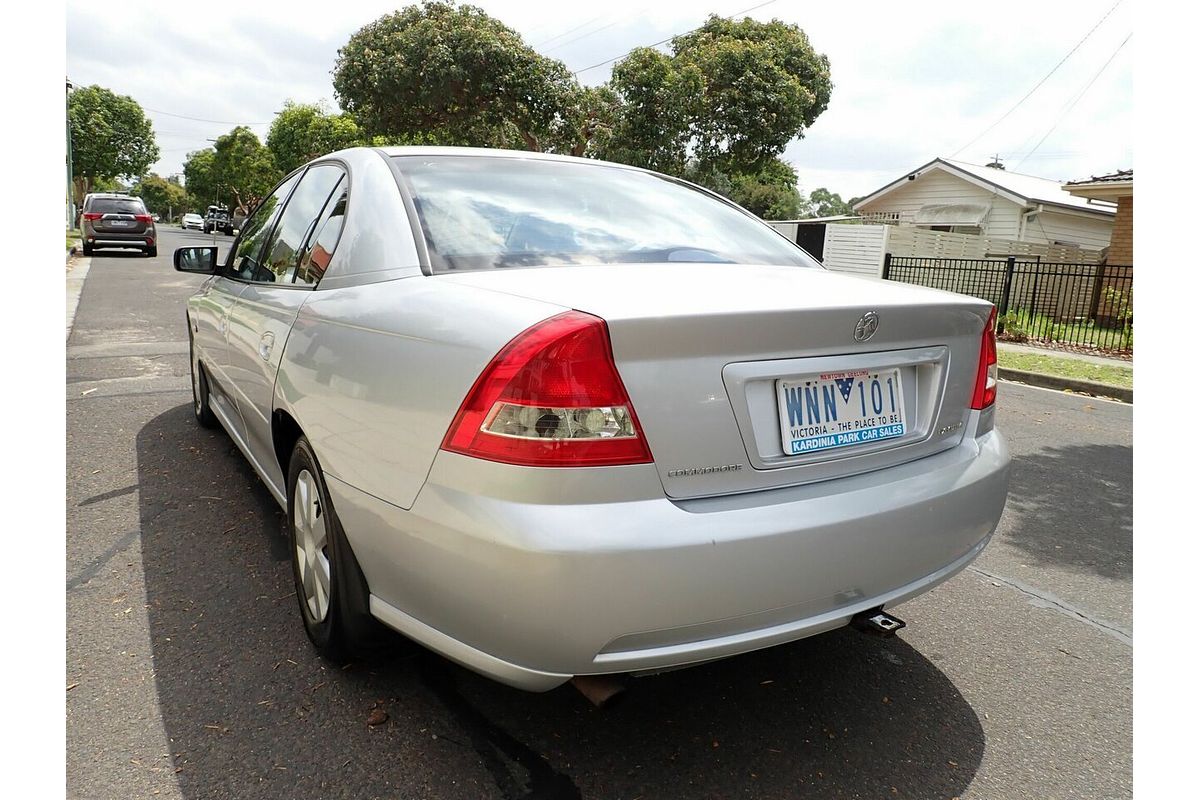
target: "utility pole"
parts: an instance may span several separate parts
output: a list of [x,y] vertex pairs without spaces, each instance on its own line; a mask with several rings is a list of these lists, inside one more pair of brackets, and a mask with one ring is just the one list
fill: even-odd
[[67,100],[65,106],[67,157],[67,205],[66,212],[67,216],[66,225],[67,229],[73,228],[75,219],[75,201],[73,187],[73,167],[72,132],[69,114],[69,94],[74,87],[68,76],[65,83]]

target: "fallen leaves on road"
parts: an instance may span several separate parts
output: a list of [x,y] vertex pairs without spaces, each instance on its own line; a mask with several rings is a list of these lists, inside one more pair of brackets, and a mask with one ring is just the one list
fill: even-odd
[[367,726],[374,727],[387,723],[389,716],[386,711],[381,708],[375,707],[369,714],[366,720]]

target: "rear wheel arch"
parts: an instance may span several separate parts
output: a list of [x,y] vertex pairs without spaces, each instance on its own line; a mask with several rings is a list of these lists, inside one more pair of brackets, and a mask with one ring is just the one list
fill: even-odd
[[274,453],[283,475],[287,477],[295,444],[303,435],[303,431],[297,421],[286,411],[282,409],[277,409],[272,413],[271,424],[271,431]]

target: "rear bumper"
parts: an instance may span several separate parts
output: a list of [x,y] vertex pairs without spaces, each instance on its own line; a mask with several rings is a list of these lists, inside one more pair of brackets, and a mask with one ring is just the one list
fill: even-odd
[[133,233],[104,233],[94,232],[84,237],[85,241],[94,247],[114,246],[129,247],[145,247],[150,246],[147,241],[156,242],[156,236],[155,232]]
[[[371,588],[371,610],[382,622],[453,659],[504,683],[532,690],[549,690],[574,675],[652,670],[721,658],[809,636],[847,624],[854,613],[881,605],[895,605],[937,585],[965,567],[983,550],[1001,516],[1007,491],[1009,455],[1003,437],[995,431],[936,455],[886,470],[798,487],[684,502],[665,499],[653,465],[592,470],[524,470],[440,452],[426,484],[409,512],[391,506],[327,475],[333,501]],[[619,483],[617,495],[638,498],[615,502],[596,497],[596,482]],[[555,492],[537,485],[555,481]]]

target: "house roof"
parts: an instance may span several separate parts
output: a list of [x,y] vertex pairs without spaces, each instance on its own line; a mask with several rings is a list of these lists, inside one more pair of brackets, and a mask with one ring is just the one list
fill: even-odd
[[1133,197],[1133,170],[1129,169],[1077,181],[1068,182],[1063,186],[1067,191],[1079,197],[1112,201],[1116,201],[1123,197]]
[[1099,176],[1093,176],[1088,179],[1067,182],[1065,186],[1071,187],[1105,183],[1132,183],[1133,179],[1133,169],[1127,170],[1119,170],[1113,173]]
[[972,183],[993,191],[1020,205],[1041,203],[1065,207],[1111,217],[1115,213],[1113,209],[1089,203],[1086,198],[1073,195],[1066,190],[1063,183],[1053,180],[965,162],[946,159],[938,157],[865,197],[853,206],[856,211],[866,204],[907,183],[910,175],[915,176],[932,169],[946,171]]

